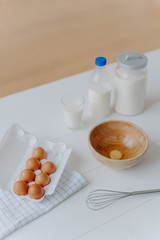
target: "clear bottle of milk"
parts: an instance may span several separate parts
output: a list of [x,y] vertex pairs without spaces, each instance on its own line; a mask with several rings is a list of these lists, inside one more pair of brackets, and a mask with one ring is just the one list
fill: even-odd
[[108,60],[104,57],[97,57],[95,60],[95,69],[89,81],[88,100],[88,113],[90,118],[99,120],[102,119],[106,118],[111,112],[110,101],[111,90],[111,86],[109,82],[109,78],[106,67],[107,61]]

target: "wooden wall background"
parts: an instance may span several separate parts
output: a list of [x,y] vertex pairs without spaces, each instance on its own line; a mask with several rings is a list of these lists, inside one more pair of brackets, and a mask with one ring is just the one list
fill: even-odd
[[52,81],[93,68],[94,66],[94,58],[100,55],[106,56],[109,63],[116,61],[117,55],[122,52],[130,50],[144,52],[152,50],[160,47],[160,0],[63,0],[0,0],[0,97]]

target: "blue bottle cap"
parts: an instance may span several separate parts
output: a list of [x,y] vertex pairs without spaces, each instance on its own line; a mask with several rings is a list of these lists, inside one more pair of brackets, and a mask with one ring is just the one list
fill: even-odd
[[104,57],[97,57],[95,60],[95,64],[98,66],[105,66],[107,63],[107,59]]

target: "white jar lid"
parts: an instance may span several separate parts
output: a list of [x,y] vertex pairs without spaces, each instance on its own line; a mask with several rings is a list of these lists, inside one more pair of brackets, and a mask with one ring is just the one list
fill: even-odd
[[117,59],[117,62],[119,66],[127,69],[137,70],[146,67],[148,61],[147,57],[143,54],[136,52],[125,52],[121,54],[120,54]]

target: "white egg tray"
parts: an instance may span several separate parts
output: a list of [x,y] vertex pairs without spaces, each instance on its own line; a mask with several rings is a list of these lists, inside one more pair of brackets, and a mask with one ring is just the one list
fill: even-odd
[[[44,187],[45,191],[45,195],[41,199],[37,200],[30,199],[28,195],[24,196],[19,196],[15,194],[16,198],[22,198],[29,199],[32,201],[40,201],[47,195],[53,194],[64,169],[68,160],[72,149],[71,148],[67,148],[66,144],[62,143],[56,143],[45,140],[39,142],[36,137],[22,129],[19,125],[13,124],[7,131],[4,136],[0,142],[0,189],[9,190],[13,191],[13,186],[16,181],[21,179],[18,179],[22,170],[26,168],[27,159],[32,157],[32,152],[34,148],[39,146],[43,148],[47,153],[47,158],[40,161],[42,164],[47,161],[53,162],[56,166],[56,172],[50,175],[51,181],[48,185]],[[36,174],[41,171],[38,170],[34,172]],[[33,183],[32,181],[29,185]]]

